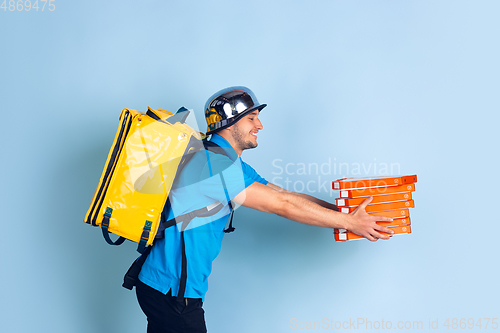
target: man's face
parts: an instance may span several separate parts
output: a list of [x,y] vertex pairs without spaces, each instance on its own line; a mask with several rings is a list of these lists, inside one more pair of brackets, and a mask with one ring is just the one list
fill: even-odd
[[237,123],[233,125],[232,136],[238,147],[241,151],[257,147],[257,134],[259,130],[263,129],[262,123],[260,121],[258,117],[260,111],[256,110],[242,117]]

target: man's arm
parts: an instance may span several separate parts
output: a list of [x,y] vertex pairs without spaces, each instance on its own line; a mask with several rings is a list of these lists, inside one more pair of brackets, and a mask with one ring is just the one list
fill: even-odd
[[282,188],[274,184],[270,183],[266,184],[274,190],[280,192],[284,192],[292,194],[297,195],[308,200],[317,204],[325,208],[333,210],[338,211],[338,207],[335,205],[331,203],[322,200],[313,196],[302,193],[289,191]]
[[375,221],[392,221],[392,219],[387,217],[378,217],[372,216],[366,213],[365,208],[371,201],[371,197],[363,202],[355,211],[349,214],[341,213],[322,206],[301,196],[297,195],[293,192],[285,191],[276,190],[271,186],[264,185],[260,183],[255,182],[235,197],[233,201],[243,206],[266,212],[275,214],[301,223],[329,228],[343,228],[365,237],[371,241],[375,241],[379,238],[384,239],[389,239],[390,237],[379,232],[393,233],[391,229],[379,225]]

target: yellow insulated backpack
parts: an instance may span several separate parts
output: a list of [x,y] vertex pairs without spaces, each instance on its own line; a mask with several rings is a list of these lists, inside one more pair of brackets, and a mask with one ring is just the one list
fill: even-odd
[[[85,222],[94,226],[101,226],[103,234],[107,242],[114,245],[119,245],[126,239],[139,243],[138,251],[142,253],[147,245],[152,244],[160,224],[161,214],[177,172],[193,153],[203,148],[201,133],[194,130],[184,122],[190,112],[182,107],[175,115],[163,109],[154,110],[148,107],[146,114],[130,109],[124,109],[120,116],[120,124],[98,185],[85,218]],[[114,243],[109,237],[110,232],[121,237]]]

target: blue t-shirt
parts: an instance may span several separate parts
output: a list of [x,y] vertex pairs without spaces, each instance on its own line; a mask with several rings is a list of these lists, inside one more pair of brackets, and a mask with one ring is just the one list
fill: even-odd
[[[184,296],[190,298],[203,298],[208,288],[208,277],[211,273],[212,263],[219,253],[226,223],[230,213],[227,198],[232,199],[256,181],[265,185],[269,183],[263,178],[251,167],[241,160],[228,142],[215,133],[210,140],[223,148],[227,156],[202,150],[194,155],[183,168],[180,174],[176,179],[169,194],[170,206],[166,220],[208,206],[220,201],[225,206],[216,214],[209,217],[199,217],[192,220],[184,231],[184,237],[187,267],[187,280]],[[165,230],[165,235],[164,239],[157,240],[143,266],[139,278],[144,283],[165,294],[171,289],[173,296],[177,296],[180,282],[182,255],[180,231],[181,223]]]

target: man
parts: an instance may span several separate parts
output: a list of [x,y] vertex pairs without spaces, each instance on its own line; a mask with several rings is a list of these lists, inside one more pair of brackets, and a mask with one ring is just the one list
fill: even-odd
[[205,114],[208,126],[207,135],[212,135],[210,141],[224,151],[199,151],[190,158],[173,184],[166,210],[167,220],[216,203],[221,203],[224,207],[212,216],[196,217],[187,223],[183,222],[165,230],[165,237],[156,242],[142,268],[136,288],[139,303],[148,318],[148,333],[165,332],[206,332],[204,313],[202,306],[213,261],[219,253],[224,232],[231,231],[232,225],[224,231],[228,217],[237,204],[262,211],[276,214],[301,223],[330,228],[344,228],[363,236],[372,241],[390,238],[380,232],[392,233],[391,229],[378,225],[375,221],[391,221],[390,218],[369,216],[364,210],[371,198],[362,203],[357,210],[350,214],[339,213],[334,205],[308,195],[285,190],[268,182],[240,158],[244,150],[257,147],[257,134],[263,127],[258,115],[267,104],[260,104],[251,90],[245,87],[231,87],[215,93],[206,103]]

